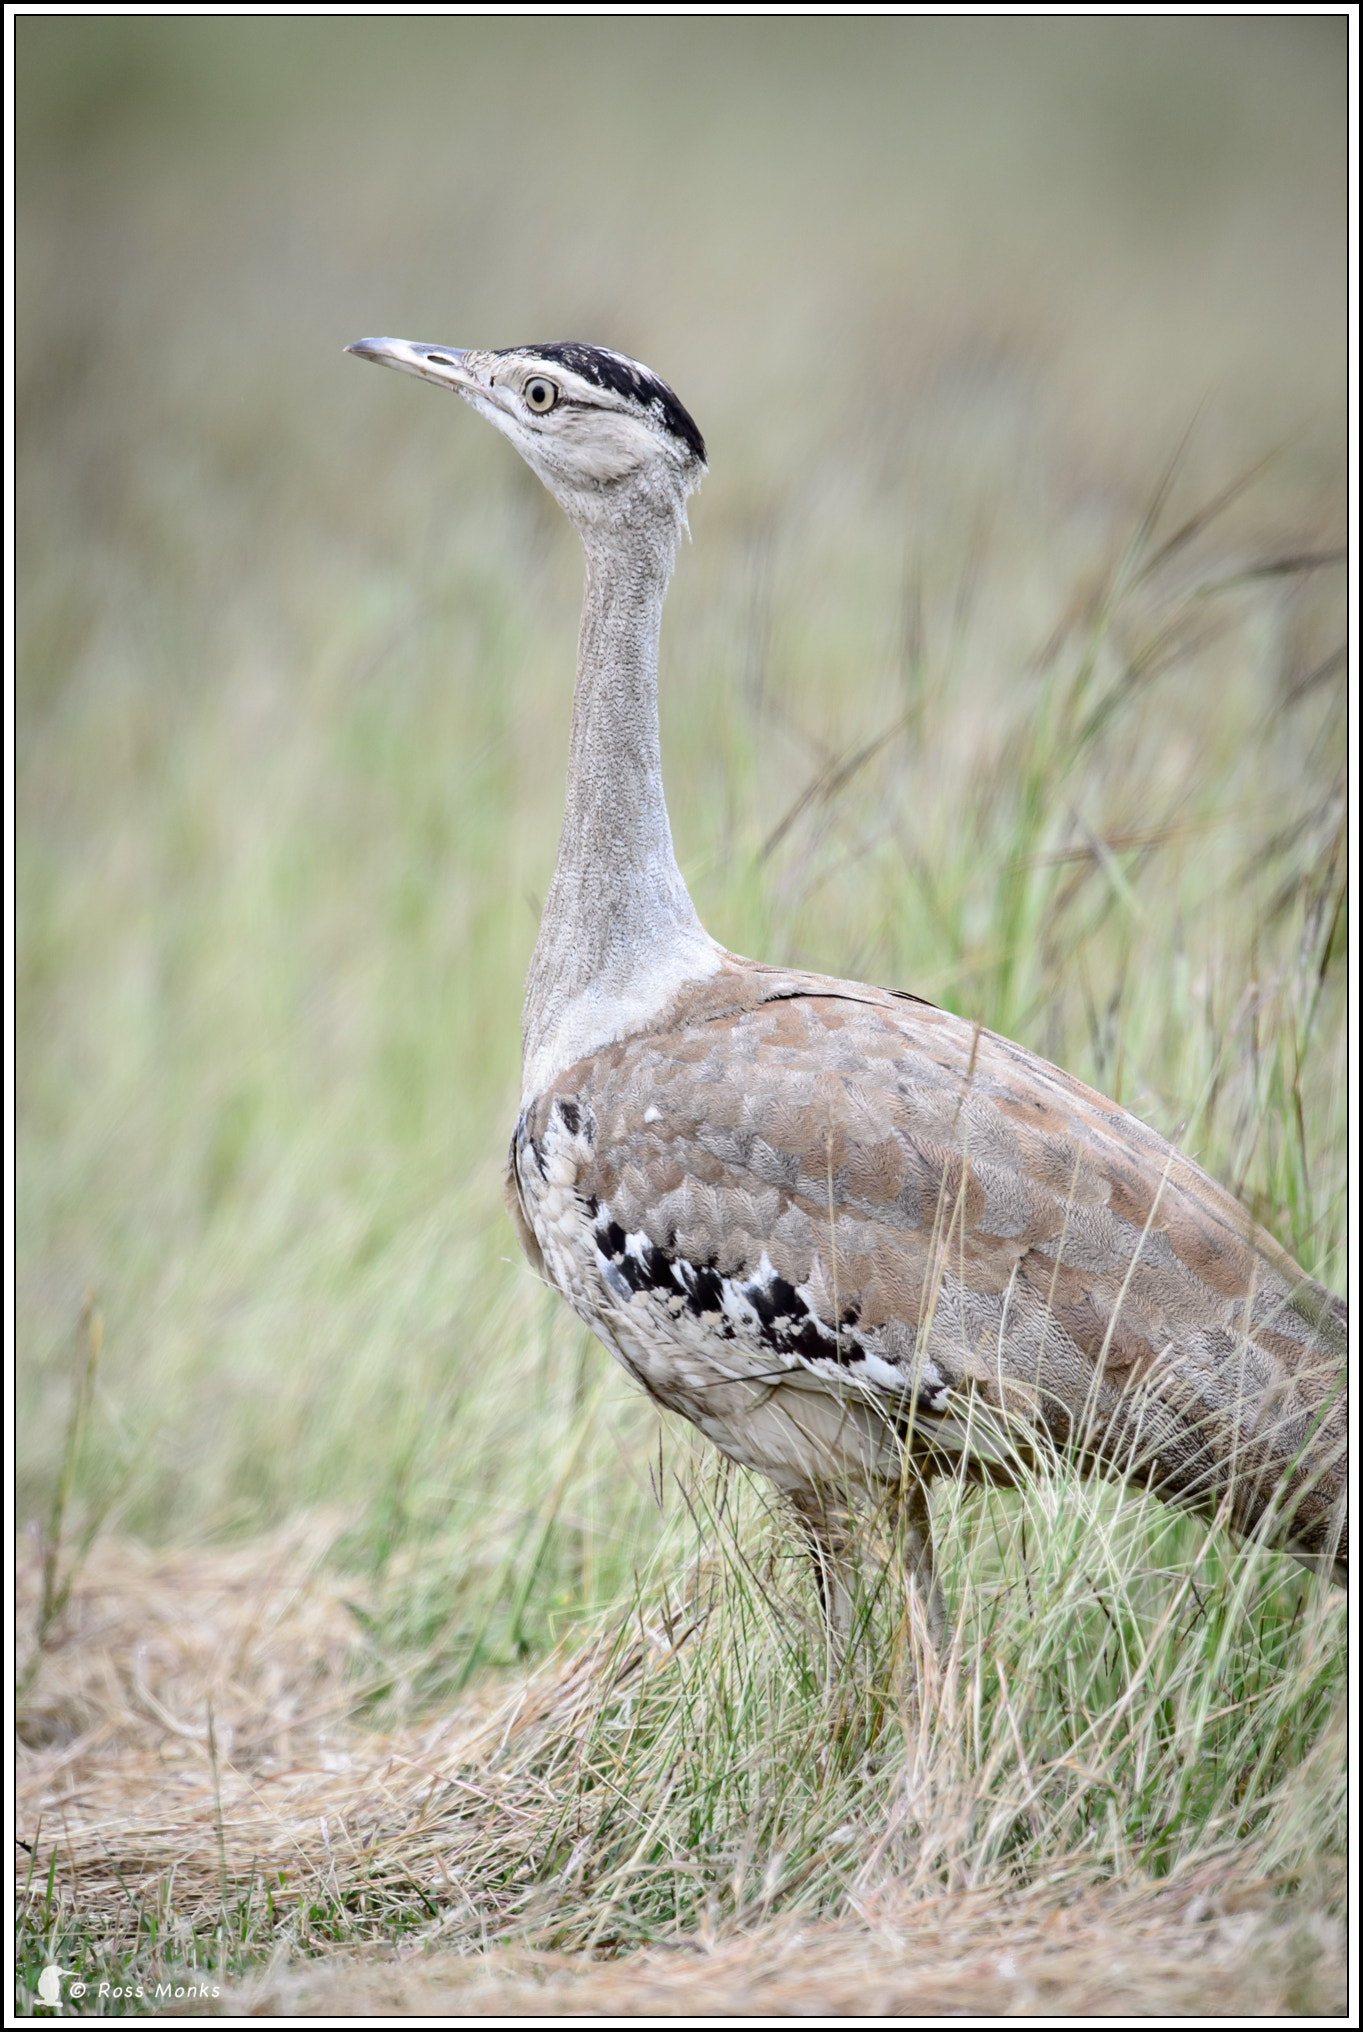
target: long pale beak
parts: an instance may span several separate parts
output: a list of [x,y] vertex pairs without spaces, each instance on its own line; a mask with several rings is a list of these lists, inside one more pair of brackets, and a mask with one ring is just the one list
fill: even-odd
[[413,375],[456,392],[489,396],[489,389],[464,367],[465,353],[463,349],[423,344],[390,337],[372,337],[359,340],[346,347],[346,352]]

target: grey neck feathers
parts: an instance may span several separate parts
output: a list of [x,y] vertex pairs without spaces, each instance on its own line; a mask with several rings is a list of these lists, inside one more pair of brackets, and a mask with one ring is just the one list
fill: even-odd
[[662,609],[681,521],[681,503],[640,489],[621,490],[614,514],[573,515],[584,544],[586,569],[563,825],[557,860],[530,969],[523,1015],[523,1102],[540,1092],[561,1070],[655,1017],[685,984],[715,972],[721,951],[703,930],[676,862],[663,791],[657,701],[657,662]]

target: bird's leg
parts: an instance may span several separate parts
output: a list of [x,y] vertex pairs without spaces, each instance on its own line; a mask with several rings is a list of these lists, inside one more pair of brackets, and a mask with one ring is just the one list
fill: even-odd
[[823,1492],[812,1487],[792,1495],[794,1510],[808,1541],[819,1597],[827,1648],[828,1676],[831,1682],[847,1655],[857,1614],[851,1582],[851,1516],[847,1508],[830,1502]]
[[937,1651],[946,1651],[951,1639],[944,1598],[936,1576],[927,1486],[919,1475],[910,1471],[892,1492],[889,1501],[890,1522],[906,1577],[922,1611],[927,1634]]

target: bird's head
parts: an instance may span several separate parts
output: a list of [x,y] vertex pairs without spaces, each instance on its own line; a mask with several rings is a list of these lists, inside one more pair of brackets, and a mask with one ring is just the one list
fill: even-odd
[[608,348],[570,342],[487,350],[467,350],[389,338],[366,338],[346,350],[456,392],[509,439],[582,531],[615,516],[626,503],[648,503],[682,521],[686,497],[706,473],[706,451],[698,427],[670,388],[646,367]]

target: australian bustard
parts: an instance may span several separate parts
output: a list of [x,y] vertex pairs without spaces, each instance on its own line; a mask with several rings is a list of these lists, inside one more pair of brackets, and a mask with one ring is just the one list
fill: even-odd
[[1174,1147],[1118,1106],[1016,1044],[908,995],[754,962],[727,952],[702,927],[674,857],[660,763],[656,678],[661,612],[689,495],[707,470],[702,434],[671,390],[638,362],[594,345],[550,344],[481,352],[372,337],[348,350],[456,392],[509,439],[571,518],[587,560],[563,831],[524,998],[522,1099],[508,1159],[507,1204],[528,1257],[657,1403],[690,1419],[731,1459],[765,1474],[792,1500],[811,1538],[831,1632],[846,1638],[848,1494],[857,1486],[891,1501],[932,1631],[944,1629],[925,1492],[942,1468],[1008,1479],[1043,1435],[1087,1464],[1221,1516],[1341,1578],[1345,1570],[1346,1305],[1305,1275],[1238,1203]]

